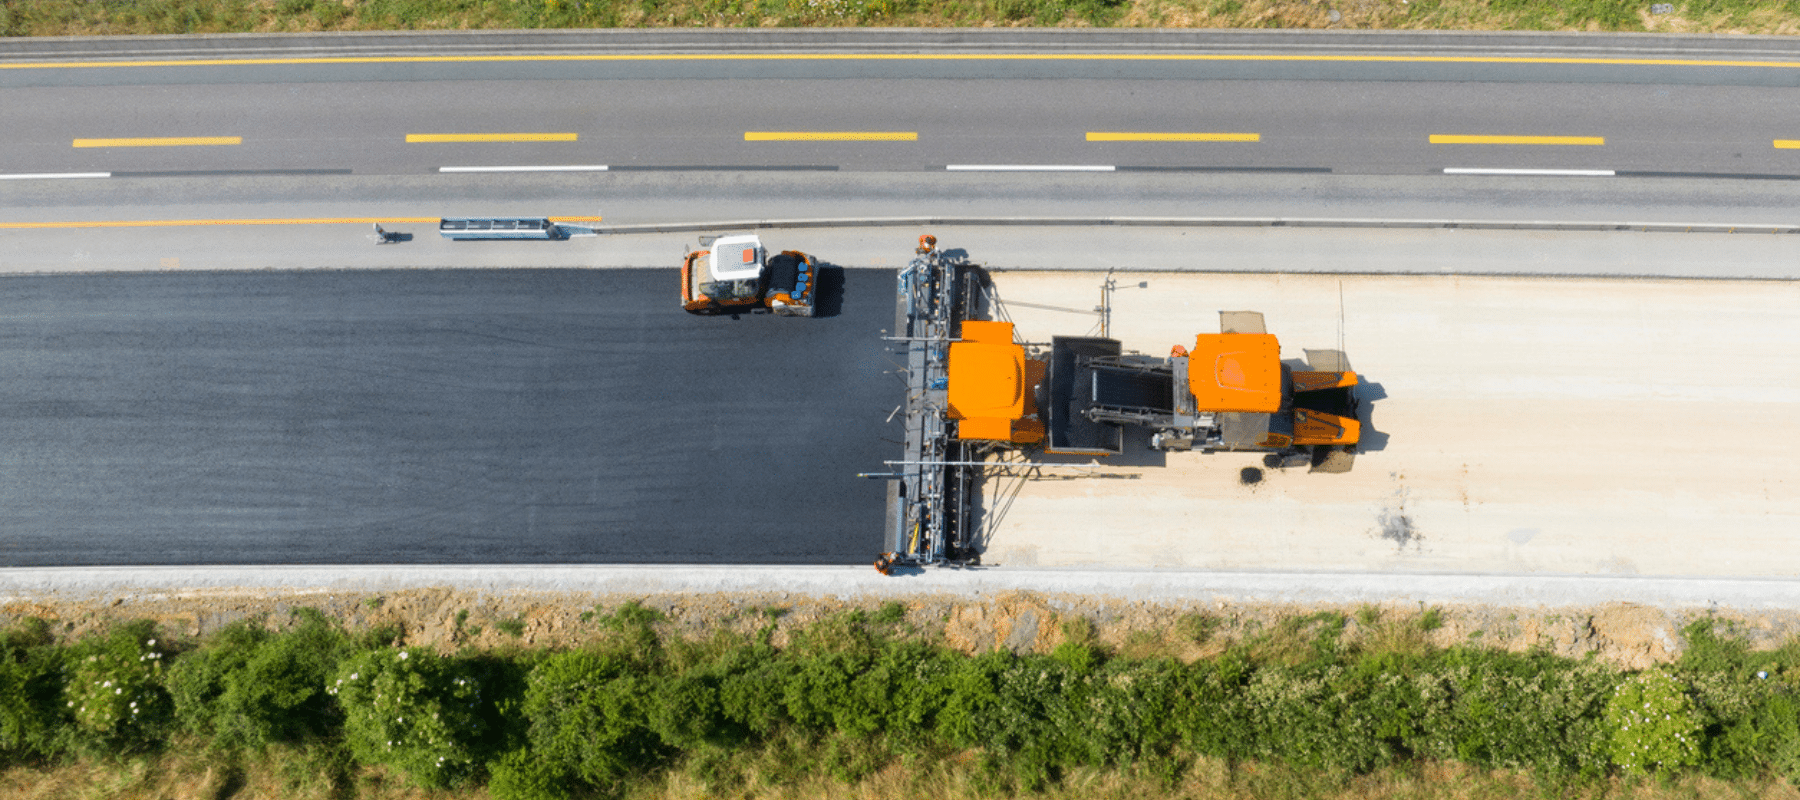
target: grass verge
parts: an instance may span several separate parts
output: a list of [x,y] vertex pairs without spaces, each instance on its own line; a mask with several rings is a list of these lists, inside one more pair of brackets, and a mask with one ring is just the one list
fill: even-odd
[[673,622],[661,611],[629,601],[582,614],[589,636],[577,645],[533,648],[509,635],[500,649],[410,644],[402,627],[344,626],[314,608],[236,622],[204,637],[182,637],[143,620],[77,634],[26,618],[0,636],[0,797],[492,797],[498,800],[713,797],[991,798],[1781,796],[1800,773],[1800,642],[1754,651],[1737,623],[1702,616],[1681,629],[1685,647],[1675,661],[1637,669],[1551,653],[1432,642],[1443,615],[1365,609],[1292,613],[1255,626],[1222,627],[1217,619],[1191,613],[1121,638],[1102,619],[1070,613],[1044,620],[1060,635],[1018,649],[949,647],[950,617],[916,613],[898,604],[842,610],[781,631],[780,618],[761,614],[699,626]]
[[1142,28],[1484,30],[1800,34],[1800,0],[1679,0],[1666,4],[1626,0],[1130,0],[0,0],[0,36],[47,36],[346,31],[584,28],[794,27],[1133,27]]

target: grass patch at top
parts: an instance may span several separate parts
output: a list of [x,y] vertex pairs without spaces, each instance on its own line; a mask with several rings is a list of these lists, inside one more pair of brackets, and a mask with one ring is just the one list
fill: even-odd
[[0,0],[0,36],[130,35],[332,31],[706,27],[1094,27],[1271,29],[1526,30],[1800,34],[1800,0],[1676,0],[1669,14],[1652,14],[1651,3],[1620,0],[1423,0],[1368,2],[1361,0],[633,0],[532,0],[117,0]]

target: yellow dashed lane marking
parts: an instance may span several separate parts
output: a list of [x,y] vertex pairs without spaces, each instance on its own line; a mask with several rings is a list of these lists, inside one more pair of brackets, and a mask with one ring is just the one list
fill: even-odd
[[494,134],[407,134],[405,139],[406,143],[498,142],[572,142],[578,139],[578,133],[498,133]]
[[[441,218],[360,217],[356,218],[298,218],[228,219],[148,220],[59,221],[45,222],[0,222],[0,229],[93,228],[171,227],[190,226],[320,225],[325,224],[437,224]],[[602,222],[603,217],[568,216],[558,217],[548,217],[553,222]]]
[[1481,135],[1430,135],[1429,140],[1431,144],[1498,144],[1521,145],[1587,145],[1592,146],[1605,145],[1604,137],[1554,136],[1503,136]]
[[1092,142],[1118,142],[1125,141],[1148,142],[1260,142],[1260,135],[1256,133],[1143,133],[1121,132],[1087,132],[1086,140]]
[[745,141],[916,141],[920,135],[916,132],[790,132],[768,131],[749,131],[744,134]]
[[84,61],[0,64],[0,70],[25,69],[48,69],[340,64],[625,61],[887,61],[910,60],[933,61],[1167,61],[1404,63],[1544,64],[1768,68],[1777,69],[1800,69],[1800,61],[1706,60],[1547,57],[1293,55],[1191,54],[847,54],[624,54],[454,56],[384,56],[183,60]]
[[1800,149],[1800,140],[1773,140],[1773,146],[1778,149]]
[[159,137],[155,138],[93,138],[73,140],[73,148],[130,147],[183,146],[238,145],[242,143],[242,137]]

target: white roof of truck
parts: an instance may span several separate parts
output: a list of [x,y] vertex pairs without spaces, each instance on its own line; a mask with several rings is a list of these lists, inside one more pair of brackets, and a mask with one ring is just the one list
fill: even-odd
[[761,274],[764,262],[765,252],[758,236],[749,234],[725,236],[719,238],[712,243],[709,267],[714,280],[726,281],[756,278]]

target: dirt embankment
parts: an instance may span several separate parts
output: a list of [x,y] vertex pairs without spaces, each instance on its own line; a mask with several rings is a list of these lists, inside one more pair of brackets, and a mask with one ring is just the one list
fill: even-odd
[[[1696,618],[1711,617],[1728,622],[1756,648],[1773,648],[1800,634],[1800,610],[1745,613],[1718,610],[1682,612],[1625,604],[1538,610],[1480,607],[1297,605],[1106,600],[1079,596],[1018,592],[989,597],[931,596],[903,601],[908,624],[937,634],[946,645],[971,654],[1001,647],[1018,652],[1047,651],[1064,639],[1071,619],[1086,618],[1100,641],[1127,655],[1170,655],[1188,660],[1214,654],[1231,642],[1253,638],[1326,611],[1345,615],[1344,639],[1351,642],[1403,635],[1436,647],[1464,643],[1518,650],[1544,648],[1564,656],[1593,656],[1624,668],[1642,668],[1676,659],[1685,645],[1681,630]],[[152,618],[171,635],[201,637],[237,620],[263,618],[279,626],[295,608],[313,607],[351,629],[398,628],[407,644],[440,648],[574,647],[598,634],[590,615],[635,600],[664,614],[667,632],[696,638],[722,629],[748,633],[773,625],[776,644],[810,622],[852,609],[878,610],[880,602],[766,593],[616,595],[573,593],[487,592],[429,587],[385,593],[295,592],[214,590],[202,593],[123,595],[99,599],[56,596],[14,597],[0,603],[0,621],[10,623],[26,617],[46,618],[61,635],[75,637],[120,621]]]

